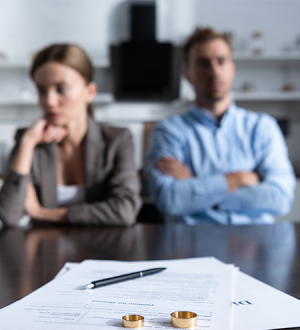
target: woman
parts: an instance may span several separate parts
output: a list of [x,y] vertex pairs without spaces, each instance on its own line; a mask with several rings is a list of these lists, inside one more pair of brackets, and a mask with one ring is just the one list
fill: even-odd
[[80,47],[70,44],[55,44],[44,49],[37,54],[33,62],[30,72],[39,94],[39,103],[43,111],[43,117],[26,130],[18,130],[16,136],[16,145],[12,153],[9,170],[0,194],[0,217],[6,224],[15,225],[25,211],[32,219],[41,222],[108,225],[129,225],[135,223],[135,217],[140,206],[139,183],[133,160],[133,147],[129,130],[96,123],[92,118],[91,103],[96,93],[96,84],[92,82],[93,70],[90,60]]

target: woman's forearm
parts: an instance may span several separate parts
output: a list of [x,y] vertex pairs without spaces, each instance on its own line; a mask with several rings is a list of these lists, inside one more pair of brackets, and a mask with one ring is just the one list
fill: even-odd
[[30,173],[33,155],[33,154],[36,144],[32,138],[25,133],[22,139],[17,152],[12,163],[11,168],[17,173],[22,175],[26,175]]
[[67,222],[67,217],[68,209],[66,208],[59,208],[51,209],[42,207],[33,214],[30,214],[31,217],[36,220],[59,223],[62,223]]

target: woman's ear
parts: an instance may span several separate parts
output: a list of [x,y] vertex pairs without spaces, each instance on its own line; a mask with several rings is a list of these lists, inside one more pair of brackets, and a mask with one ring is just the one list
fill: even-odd
[[91,82],[89,83],[88,83],[86,87],[87,89],[87,103],[92,103],[92,102],[94,99],[96,95],[97,91],[97,87],[96,83],[92,82]]

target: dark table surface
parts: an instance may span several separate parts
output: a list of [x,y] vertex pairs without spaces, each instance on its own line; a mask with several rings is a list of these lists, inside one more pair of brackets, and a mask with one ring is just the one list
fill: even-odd
[[131,261],[188,258],[195,257],[213,256],[226,263],[233,263],[246,273],[274,287],[299,299],[300,295],[300,225],[287,222],[283,222],[272,225],[230,226],[215,225],[206,223],[196,226],[138,224],[131,228],[69,227],[34,227],[25,229],[15,228],[1,228],[0,236],[0,308],[8,305],[32,292],[52,279],[63,266],[65,262],[80,262],[85,259],[102,259]]

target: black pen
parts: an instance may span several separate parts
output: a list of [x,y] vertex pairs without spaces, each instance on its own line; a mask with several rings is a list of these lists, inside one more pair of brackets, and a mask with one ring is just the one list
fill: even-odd
[[86,285],[86,289],[91,289],[99,287],[117,283],[145,276],[155,274],[162,271],[166,269],[167,268],[152,268],[154,269],[150,269],[131,273],[117,276],[100,280],[94,281],[93,281],[89,284]]

